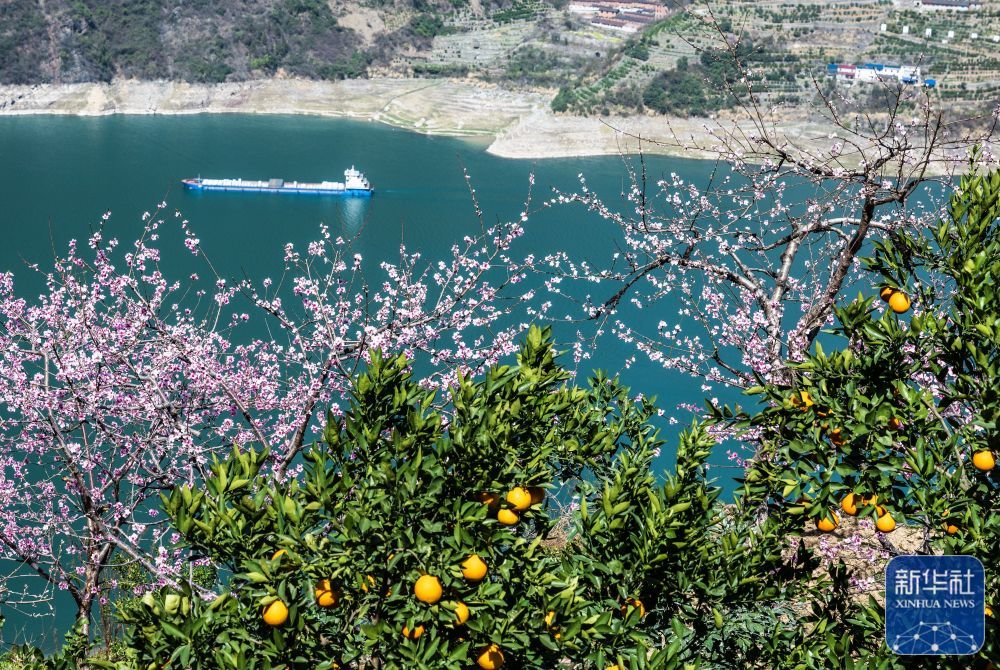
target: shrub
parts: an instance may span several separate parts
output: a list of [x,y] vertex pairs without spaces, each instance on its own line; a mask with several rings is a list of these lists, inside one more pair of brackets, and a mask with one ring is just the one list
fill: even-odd
[[[576,667],[678,668],[693,658],[732,655],[719,635],[741,640],[753,650],[740,656],[751,660],[764,653],[749,628],[720,624],[732,611],[779,612],[788,594],[781,579],[765,580],[758,576],[784,566],[771,525],[751,529],[724,511],[704,474],[712,439],[697,425],[682,437],[675,470],[660,484],[649,470],[660,443],[651,421],[656,409],[649,400],[634,401],[619,384],[598,374],[586,390],[566,384],[567,374],[556,364],[548,334],[533,327],[514,367],[495,367],[477,382],[462,376],[451,392],[449,414],[431,408],[433,395],[413,384],[405,357],[372,353],[370,368],[356,379],[350,407],[343,417],[330,416],[322,442],[306,453],[300,477],[278,482],[265,477],[269,453],[236,449],[228,460],[214,462],[203,487],[181,486],[164,499],[164,507],[194,557],[209,557],[229,578],[208,601],[191,589],[148,592],[139,611],[131,612],[129,640],[140,668],[177,662],[185,667],[310,668],[358,667],[368,661],[394,668],[465,668],[495,644],[509,668],[553,668],[565,661]],[[553,508],[575,490],[580,503],[568,505],[569,538],[555,534]],[[475,553],[488,567],[484,578],[465,576],[462,566]],[[556,482],[572,487],[560,495],[536,490]]]

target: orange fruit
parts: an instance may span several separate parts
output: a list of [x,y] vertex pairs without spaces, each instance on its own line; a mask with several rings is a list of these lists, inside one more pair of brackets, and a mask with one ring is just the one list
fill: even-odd
[[604,670],[621,670],[619,665],[618,664],[614,664],[609,666]]
[[487,505],[488,509],[492,511],[498,508],[500,504],[500,498],[498,494],[484,491],[477,494],[476,499],[483,504]]
[[829,434],[831,443],[838,447],[844,445],[846,441],[843,435],[843,430],[839,427],[832,429]]
[[462,625],[470,618],[470,611],[467,605],[462,602],[457,602],[455,605],[456,625]]
[[469,581],[478,582],[485,578],[488,568],[485,562],[476,554],[472,554],[461,564],[463,577]]
[[837,528],[839,520],[836,514],[831,512],[829,516],[817,520],[816,523],[817,528],[822,532],[831,532]]
[[288,621],[289,615],[289,611],[286,605],[280,600],[276,600],[263,608],[262,616],[265,623],[273,627],[281,626]]
[[807,409],[813,405],[814,403],[808,391],[804,390],[800,392],[801,401],[804,408]]
[[895,291],[895,290],[889,287],[883,287],[879,292],[880,297],[883,301],[888,302],[891,297]]
[[982,450],[977,452],[973,455],[972,462],[974,466],[977,469],[984,472],[992,470],[996,464],[995,458],[991,451],[987,450]]
[[416,625],[412,631],[408,627],[404,625],[402,629],[402,633],[405,638],[412,640],[416,640],[423,635],[425,629],[423,625]]
[[895,313],[900,314],[907,312],[910,308],[911,302],[907,295],[900,291],[895,291],[890,297],[888,301],[889,306]]
[[526,488],[520,487],[515,487],[507,494],[506,499],[509,504],[517,511],[524,511],[530,508],[532,503],[531,494]]
[[529,487],[528,491],[531,497],[531,505],[539,504],[543,502],[545,497],[545,489],[542,487],[535,486],[533,487]]
[[544,621],[547,627],[551,627],[555,619],[556,614],[555,611],[548,611],[544,617]]
[[338,595],[332,588],[330,580],[322,579],[316,585],[314,591],[314,596],[317,603],[320,607],[328,608],[337,604],[338,600]]
[[944,527],[947,534],[952,535],[956,534],[959,530],[958,526],[945,521]]
[[497,520],[503,525],[511,526],[517,523],[519,519],[518,515],[515,511],[507,509],[500,509],[497,514]]
[[499,645],[493,643],[481,650],[476,660],[478,666],[484,670],[496,670],[504,665],[504,656]]
[[272,555],[271,560],[277,560],[280,556],[288,554],[286,553],[288,552],[284,549],[279,549]]
[[861,508],[869,506],[876,506],[877,513],[881,516],[885,512],[884,508],[877,506],[878,496],[873,496],[864,497],[851,492],[844,497],[841,502],[841,509],[847,514],[851,516],[856,516],[861,510]]
[[431,575],[422,575],[416,582],[414,586],[414,593],[417,599],[427,604],[433,604],[439,601],[442,595],[442,587],[438,579]]
[[375,578],[371,575],[366,575],[366,579],[362,581],[360,589],[365,593],[368,593],[370,587],[373,588],[375,587]]
[[902,420],[897,417],[893,417],[889,420],[888,425],[889,429],[893,431],[898,431],[902,429],[903,425]]
[[989,617],[993,617],[994,613],[993,610],[990,605],[986,605],[984,610],[985,616]]
[[646,614],[646,610],[642,601],[637,598],[629,597],[621,607],[622,614],[627,615],[630,608],[635,608],[639,610],[640,618],[644,617]]
[[876,526],[878,530],[884,533],[891,533],[896,527],[896,523],[891,514],[887,512],[880,516],[876,522]]

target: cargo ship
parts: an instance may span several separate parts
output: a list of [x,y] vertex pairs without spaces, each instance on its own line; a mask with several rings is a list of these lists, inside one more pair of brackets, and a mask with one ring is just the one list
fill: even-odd
[[311,182],[286,181],[282,179],[256,180],[232,179],[189,178],[181,180],[186,189],[206,191],[258,192],[356,196],[372,196],[374,189],[363,174],[352,166],[344,172],[344,182],[329,181]]

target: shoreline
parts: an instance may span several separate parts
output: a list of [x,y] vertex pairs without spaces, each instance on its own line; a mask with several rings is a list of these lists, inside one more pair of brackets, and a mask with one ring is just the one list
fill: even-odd
[[[684,118],[640,115],[604,118],[556,115],[549,108],[552,91],[511,90],[489,83],[449,79],[377,78],[334,81],[272,79],[220,84],[193,84],[184,82],[119,80],[108,83],[0,85],[0,116],[47,115],[101,116],[114,114],[173,115],[212,113],[310,115],[378,122],[410,131],[457,138],[486,145],[486,152],[504,158],[527,160],[629,154],[642,153],[692,159],[718,159],[718,154],[702,147],[714,142],[713,132],[721,135],[740,130],[735,119]],[[819,150],[830,137],[830,127],[793,114],[777,120],[786,139],[801,147]],[[934,172],[946,173],[948,160],[932,165]],[[756,129],[748,126],[742,130],[755,133]]]
[[[0,116],[54,115],[101,116],[116,114],[177,115],[210,113],[310,115],[377,122],[414,132],[453,137],[487,145],[485,151],[498,157],[514,159],[543,159],[611,155],[638,152],[639,138],[665,138],[669,132],[690,137],[705,136],[707,119],[671,119],[648,116],[600,118],[556,115],[548,108],[552,92],[512,90],[480,82],[446,79],[381,78],[334,81],[275,79],[219,84],[194,84],[181,82],[120,80],[109,83],[0,85]],[[643,152],[696,159],[710,155],[675,146],[660,145],[642,140]]]

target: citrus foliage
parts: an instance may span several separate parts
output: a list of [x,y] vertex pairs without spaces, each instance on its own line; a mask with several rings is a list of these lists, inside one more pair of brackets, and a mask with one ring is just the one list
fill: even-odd
[[[392,667],[464,667],[478,650],[496,642],[523,667],[551,667],[554,651],[532,642],[543,598],[535,586],[543,581],[550,561],[540,542],[552,522],[540,503],[516,514],[516,524],[498,524],[497,512],[512,508],[502,497],[513,488],[552,482],[564,456],[574,460],[615,447],[623,428],[618,422],[596,427],[578,408],[586,393],[560,386],[566,374],[554,364],[550,349],[536,330],[521,354],[519,368],[496,368],[480,383],[462,379],[453,396],[455,411],[447,430],[441,415],[429,409],[433,395],[412,382],[405,358],[374,355],[369,370],[357,379],[351,408],[341,421],[331,416],[321,444],[307,453],[303,478],[253,488],[268,454],[236,451],[230,461],[215,464],[204,494],[182,486],[165,501],[165,509],[191,546],[232,570],[231,593],[214,606],[226,614],[191,617],[200,621],[224,620],[234,643],[216,648],[214,663],[227,667],[295,666],[327,668],[377,658]],[[143,646],[151,661],[173,656],[183,662],[184,647],[168,640],[170,627],[161,625]],[[465,579],[461,565],[475,553],[489,566],[486,580]],[[277,600],[287,606],[287,619],[271,626],[263,620],[263,609]],[[562,433],[585,428],[590,440],[572,453],[565,447]],[[336,603],[324,608],[316,601],[319,583],[334,593]],[[495,508],[478,500],[485,491],[501,497]],[[455,618],[459,602],[468,607],[468,619],[460,625]]]
[[[874,522],[891,554],[894,528],[906,527],[923,538],[919,552],[974,555],[987,569],[987,604],[1000,602],[1000,515],[1000,470],[988,467],[1000,450],[1000,291],[996,288],[1000,272],[1000,173],[965,176],[951,199],[946,218],[923,236],[899,234],[877,245],[866,267],[880,276],[888,309],[879,310],[879,296],[862,296],[836,312],[839,323],[833,332],[848,342],[844,348],[826,353],[818,343],[804,360],[792,366],[793,377],[788,384],[766,384],[751,390],[767,399],[769,407],[753,417],[742,416],[743,424],[759,432],[761,448],[744,481],[745,500],[757,500],[790,535],[837,513],[854,514]],[[903,659],[890,653],[883,643],[883,606],[872,597],[867,603],[817,607],[806,624],[832,630],[826,642],[798,667],[843,667],[844,655],[886,667],[902,667]],[[987,617],[987,643],[980,655],[982,665],[1000,655],[1000,628],[995,617]],[[846,588],[847,573],[842,565],[833,569],[833,592]],[[970,667],[968,657],[933,661],[941,667]]]
[[[565,663],[582,668],[682,668],[701,659],[758,661],[784,654],[791,638],[801,642],[802,632],[774,633],[789,598],[785,581],[796,569],[781,559],[775,525],[745,523],[717,502],[718,490],[707,483],[705,462],[714,441],[697,425],[682,436],[675,470],[660,484],[649,471],[660,442],[650,421],[655,409],[650,401],[635,402],[619,384],[597,375],[587,390],[564,384],[567,374],[555,363],[548,332],[532,329],[514,367],[496,367],[478,381],[462,378],[452,394],[449,416],[430,409],[432,396],[413,383],[404,358],[373,354],[370,368],[357,379],[350,408],[342,418],[330,417],[322,442],[307,452],[301,476],[278,483],[263,477],[269,454],[237,449],[225,462],[215,462],[203,488],[178,487],[163,503],[192,553],[215,561],[230,578],[214,602],[166,589],[147,595],[130,632],[136,667],[153,668],[172,661],[191,668],[349,668],[373,662],[389,668],[504,667],[550,669]],[[579,493],[579,507],[563,505],[570,537],[554,533],[559,496],[545,489],[557,482]],[[505,511],[514,521],[501,523]]]
[[[805,640],[804,632],[796,625],[790,605],[797,583],[795,579],[815,568],[800,556],[782,556],[783,541],[776,526],[765,519],[759,524],[743,505],[725,506],[718,503],[719,489],[706,484],[706,461],[715,440],[698,427],[681,435],[675,470],[659,485],[651,472],[654,436],[648,431],[641,440],[622,448],[613,464],[595,482],[584,485],[575,545],[563,564],[565,584],[574,584],[578,602],[589,603],[573,617],[557,609],[553,628],[563,631],[565,647],[587,651],[587,657],[598,657],[597,667],[616,664],[623,668],[642,668],[647,654],[653,667],[749,667],[757,663],[772,667],[791,648]],[[624,617],[611,616],[615,609]]]

